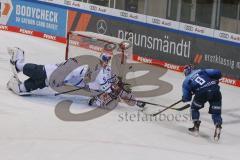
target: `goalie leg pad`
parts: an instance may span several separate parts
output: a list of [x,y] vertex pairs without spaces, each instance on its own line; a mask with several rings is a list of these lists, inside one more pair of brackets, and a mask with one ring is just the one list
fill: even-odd
[[99,107],[106,109],[114,109],[117,105],[119,101],[119,99],[117,98],[110,97],[112,96],[108,93],[102,93],[100,94],[95,97],[94,98],[94,104]]
[[[120,96],[120,97],[124,102],[130,106],[133,106],[137,104],[136,101],[137,103],[137,101],[134,95],[132,95],[134,94],[130,92],[126,92],[125,90],[122,90],[119,96]],[[143,105],[142,107],[144,107]]]

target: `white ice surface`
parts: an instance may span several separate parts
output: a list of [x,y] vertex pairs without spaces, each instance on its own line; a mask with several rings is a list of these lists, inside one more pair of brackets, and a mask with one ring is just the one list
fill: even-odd
[[[67,122],[59,120],[55,115],[54,110],[56,104],[65,98],[63,97],[19,97],[6,89],[6,84],[9,79],[10,74],[9,63],[9,57],[6,52],[6,46],[16,46],[20,47],[26,51],[26,61],[30,62],[43,64],[60,62],[64,60],[65,45],[59,43],[19,34],[0,31],[0,118],[0,160],[40,160],[94,160],[98,159],[111,160],[135,159],[140,160],[154,159],[179,160],[237,160],[240,156],[240,88],[230,86],[221,84],[223,96],[223,117],[224,121],[221,139],[220,143],[214,143],[211,139],[213,135],[214,129],[210,116],[207,112],[207,107],[201,111],[202,124],[200,129],[201,133],[201,137],[194,137],[188,134],[186,129],[193,125],[189,120],[184,122],[168,121],[149,122],[135,121],[124,121],[118,116],[123,116],[126,112],[129,114],[137,114],[138,108],[134,107],[130,108],[124,105],[119,106],[117,109],[102,117],[86,122]],[[174,87],[173,91],[165,95],[146,99],[156,103],[168,105],[179,99],[181,95],[181,83],[184,77],[180,74],[169,70],[161,79],[170,82]],[[86,101],[79,100],[73,104],[71,110],[75,113],[79,113],[91,109],[86,105]],[[169,111],[165,113],[177,115],[181,113]],[[180,114],[182,115],[188,115],[188,110]]]

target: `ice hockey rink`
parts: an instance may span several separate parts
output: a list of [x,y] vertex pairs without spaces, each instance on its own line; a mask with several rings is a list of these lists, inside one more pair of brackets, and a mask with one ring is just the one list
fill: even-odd
[[[224,123],[221,138],[218,143],[212,141],[214,129],[207,107],[201,111],[201,115],[202,123],[200,129],[200,137],[194,137],[187,132],[187,128],[192,126],[191,120],[185,118],[189,115],[189,110],[178,112],[170,110],[165,114],[174,115],[178,114],[185,115],[184,121],[174,121],[170,120],[156,121],[138,121],[136,118],[132,121],[119,118],[127,113],[135,115],[139,112],[137,107],[128,107],[122,104],[114,110],[106,115],[90,121],[80,122],[79,121],[71,122],[63,121],[56,117],[54,110],[57,103],[67,98],[63,96],[58,97],[50,96],[40,96],[20,97],[12,93],[6,88],[6,84],[10,76],[9,57],[6,50],[7,46],[17,46],[25,50],[26,56],[26,62],[41,63],[39,64],[57,63],[64,60],[65,46],[64,44],[20,34],[0,31],[0,71],[1,75],[0,84],[0,160],[64,160],[62,159],[73,160],[79,159],[86,160],[94,160],[98,159],[111,160],[135,159],[140,160],[152,159],[181,160],[234,160],[240,158],[240,89],[229,85],[221,84],[223,99],[223,117]],[[158,97],[146,98],[145,100],[166,105],[173,103],[181,97],[181,84],[184,77],[182,74],[172,71],[168,71],[161,79],[173,84],[173,90],[169,93]],[[83,112],[92,108],[86,105],[86,100],[76,98],[70,110],[75,113]]]

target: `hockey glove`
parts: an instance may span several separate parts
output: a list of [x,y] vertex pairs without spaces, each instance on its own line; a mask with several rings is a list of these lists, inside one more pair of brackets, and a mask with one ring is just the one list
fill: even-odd
[[145,107],[146,103],[141,101],[137,101],[136,104],[138,107],[143,108]]
[[183,97],[182,95],[182,102],[186,103],[187,102],[191,101],[191,97],[189,101],[189,98]]

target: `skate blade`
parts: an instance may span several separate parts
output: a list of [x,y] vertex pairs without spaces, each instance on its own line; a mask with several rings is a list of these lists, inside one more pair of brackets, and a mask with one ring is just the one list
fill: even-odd
[[[21,96],[30,96],[33,94],[30,92],[19,92],[19,93],[14,91],[10,86],[10,82],[11,81],[7,82],[7,89],[9,90],[15,94]],[[18,80],[19,82],[19,79]]]
[[18,93],[14,92],[11,88],[7,87],[8,89],[9,90],[13,93],[19,96],[31,96],[32,94],[31,93],[23,92]]

